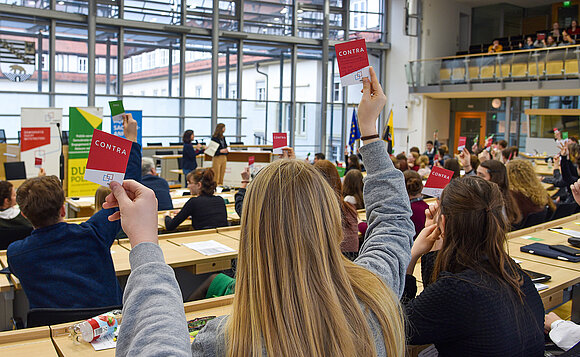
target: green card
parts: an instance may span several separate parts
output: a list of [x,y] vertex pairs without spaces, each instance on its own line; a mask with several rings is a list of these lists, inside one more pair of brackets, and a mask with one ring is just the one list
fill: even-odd
[[563,132],[562,135],[562,139],[568,139],[568,132]]
[[123,121],[122,116],[125,112],[123,105],[122,100],[117,100],[119,101],[109,101],[110,111],[111,109],[111,115],[114,123],[118,123]]

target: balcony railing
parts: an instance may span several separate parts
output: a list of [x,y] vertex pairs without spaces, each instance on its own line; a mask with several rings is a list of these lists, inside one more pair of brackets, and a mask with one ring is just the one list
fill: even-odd
[[580,45],[514,51],[489,54],[479,54],[418,60],[409,62],[406,67],[407,84],[412,87],[439,86],[453,84],[524,81],[560,79],[578,79],[580,75],[579,71],[580,65]]

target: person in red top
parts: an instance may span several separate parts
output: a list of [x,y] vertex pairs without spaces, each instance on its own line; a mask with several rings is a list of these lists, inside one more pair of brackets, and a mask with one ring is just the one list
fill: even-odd
[[406,188],[410,201],[412,213],[411,219],[415,228],[415,239],[425,226],[425,221],[426,217],[425,212],[429,207],[429,205],[423,201],[423,196],[421,192],[423,188],[422,178],[416,171],[408,170],[404,172]]
[[579,28],[576,20],[572,20],[571,25],[571,26],[567,31],[568,34],[572,36],[579,35],[580,33],[580,28]]

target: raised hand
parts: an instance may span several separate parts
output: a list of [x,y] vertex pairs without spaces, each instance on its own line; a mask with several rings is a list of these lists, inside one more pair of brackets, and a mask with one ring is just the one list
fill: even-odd
[[[370,67],[370,78],[363,78],[363,94],[358,107],[358,120],[360,131],[362,136],[368,136],[377,134],[376,122],[380,113],[383,109],[386,103],[386,96],[379,82],[373,67]],[[368,140],[365,142],[367,143],[380,140],[377,137],[376,139]]]

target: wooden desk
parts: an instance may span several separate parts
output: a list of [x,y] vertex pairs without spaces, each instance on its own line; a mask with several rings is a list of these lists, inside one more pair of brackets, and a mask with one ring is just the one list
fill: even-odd
[[52,356],[57,357],[58,355],[52,342],[50,336],[50,328],[47,326],[34,328],[2,332],[0,335],[0,355],[5,356]]
[[[239,241],[235,239],[216,233],[212,234],[196,235],[190,237],[176,238],[160,241],[159,244],[163,251],[167,264],[173,267],[191,267],[192,274],[202,274],[210,272],[215,272],[230,269],[232,260],[237,258],[239,246]],[[181,244],[185,243],[201,242],[203,241],[213,240],[236,250],[233,252],[209,256],[204,255],[192,249],[186,247]]]
[[76,198],[68,197],[66,198],[65,202],[67,209],[67,218],[87,217],[91,217],[94,213],[94,197],[88,196],[82,197],[74,197]]
[[[18,290],[21,289],[21,285],[18,278],[12,274],[9,275],[1,274],[5,277],[8,277],[11,282],[13,287]],[[7,251],[3,250],[5,251],[0,251],[0,265],[4,268],[8,267],[7,255]]]
[[217,232],[220,234],[234,239],[239,241],[240,239],[240,235],[241,231],[239,226],[235,227],[219,228],[218,227]]
[[[11,329],[12,325],[11,320],[13,316],[14,294],[14,288],[13,284],[8,275],[4,274],[0,274],[0,331],[7,330]],[[0,261],[1,268],[7,267]],[[4,255],[5,257],[5,251],[3,251]],[[0,351],[0,355],[2,354]]]
[[535,167],[534,165],[534,170],[537,175],[546,176],[552,176],[553,174],[553,168],[549,169],[547,165],[546,166],[542,165],[536,165]]
[[[68,328],[78,322],[50,326],[50,329],[54,346],[61,356],[65,357],[72,356],[106,356],[115,357],[115,349],[109,349],[96,352],[93,347],[88,343],[76,344],[68,337]],[[198,317],[215,316],[220,316],[230,314],[232,310],[233,295],[225,296],[185,303],[184,308],[187,320],[191,320]]]

